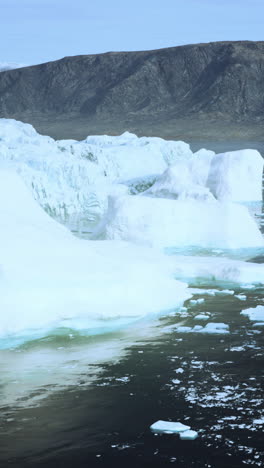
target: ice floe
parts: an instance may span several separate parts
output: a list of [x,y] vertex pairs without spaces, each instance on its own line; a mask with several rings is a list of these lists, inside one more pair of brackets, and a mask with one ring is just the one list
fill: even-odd
[[242,301],[245,301],[247,299],[246,295],[242,294],[239,294],[234,296],[235,297],[238,299]]
[[155,433],[160,434],[179,434],[180,439],[183,440],[195,440],[198,436],[198,432],[191,430],[190,426],[188,426],[179,422],[174,422],[159,420],[150,426],[150,430]]
[[245,310],[241,312],[241,315],[244,315],[248,317],[251,321],[258,322],[264,322],[264,306],[263,306],[260,305],[255,308],[250,308]]
[[150,426],[151,431],[159,433],[161,432],[164,433],[180,433],[184,431],[188,431],[191,429],[190,426],[185,425],[179,422],[174,422],[159,420]]
[[194,282],[206,279],[208,283],[227,282],[234,284],[239,284],[242,289],[246,289],[247,285],[249,285],[250,289],[254,289],[257,284],[264,284],[264,270],[263,265],[259,264],[230,259],[225,257],[215,257],[179,256],[171,256],[171,260],[174,265],[175,276],[178,278],[185,278],[190,281]]
[[197,432],[193,430],[188,430],[186,431],[180,432],[180,439],[183,440],[195,440],[198,436],[198,432]]
[[195,320],[208,320],[210,319],[210,315],[208,314],[199,314],[195,316],[194,319]]
[[229,327],[227,324],[210,322],[204,328],[200,325],[195,325],[194,327],[182,326],[174,327],[174,331],[176,332],[183,333],[192,333],[213,334],[228,334],[229,332]]

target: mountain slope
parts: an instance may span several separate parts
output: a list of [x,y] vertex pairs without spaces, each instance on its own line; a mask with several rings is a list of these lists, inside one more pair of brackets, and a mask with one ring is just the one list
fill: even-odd
[[[32,123],[40,131],[50,130],[48,133],[58,137],[82,137],[89,133],[118,133],[125,130],[136,131],[141,134],[153,132],[162,136],[168,136],[173,132],[205,135],[205,130],[217,133],[222,129],[238,134],[251,127],[260,132],[264,118],[264,42],[250,42],[226,42],[191,45],[151,51],[108,53],[104,54],[70,57],[57,61],[0,73],[0,117],[14,118]],[[76,128],[80,134],[76,136]]]

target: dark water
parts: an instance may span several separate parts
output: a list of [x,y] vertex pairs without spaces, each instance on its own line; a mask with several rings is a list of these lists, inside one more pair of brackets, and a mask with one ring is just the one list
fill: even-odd
[[[240,310],[264,303],[264,290],[245,291],[248,300],[242,301],[232,296],[205,296],[205,303],[198,305],[189,305],[187,311],[156,320],[152,333],[148,329],[148,323],[142,323],[139,337],[137,330],[130,330],[130,334],[135,333],[134,341],[126,341],[125,334],[121,331],[106,337],[93,337],[94,343],[104,341],[105,348],[111,352],[113,341],[123,342],[121,356],[101,360],[100,364],[91,365],[92,358],[88,351],[85,358],[86,364],[64,388],[49,384],[27,393],[11,405],[7,403],[2,406],[0,428],[1,466],[24,467],[163,467],[168,466],[221,467],[264,466],[263,433],[264,421],[254,422],[264,417],[263,392],[263,327],[256,326],[245,317],[240,315]],[[177,332],[173,325],[178,324],[192,326],[203,323],[193,319],[198,312],[211,312],[210,322],[224,322],[230,326],[230,334],[209,335]],[[177,421],[188,424],[200,434],[195,441],[181,441],[177,435],[153,435],[148,427],[158,419]],[[50,342],[29,344],[19,351],[25,355],[44,347],[46,354],[51,348],[53,355],[61,349],[70,353],[73,345],[64,338],[55,337]],[[87,350],[91,349],[92,342],[83,343],[81,339],[75,345],[83,351],[84,344]],[[46,392],[46,397],[33,403],[34,398]],[[16,389],[19,394],[19,382]]]

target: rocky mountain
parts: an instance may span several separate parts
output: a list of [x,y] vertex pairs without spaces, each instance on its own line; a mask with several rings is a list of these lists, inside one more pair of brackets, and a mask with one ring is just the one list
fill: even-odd
[[117,134],[126,130],[133,131],[138,134],[158,135],[167,138],[201,139],[211,138],[220,139],[225,138],[264,139],[263,125],[264,119],[264,42],[240,41],[189,45],[150,51],[130,52],[111,52],[103,54],[66,57],[60,60],[39,65],[0,72],[0,117],[13,118],[31,123],[42,133],[46,133],[57,138],[82,138],[91,133],[104,133]]

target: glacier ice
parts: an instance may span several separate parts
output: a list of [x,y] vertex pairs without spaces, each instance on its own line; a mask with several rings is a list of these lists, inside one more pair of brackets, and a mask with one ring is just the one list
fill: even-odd
[[262,200],[262,178],[264,163],[264,161],[260,154],[257,150],[239,150],[213,156],[211,161],[210,168],[206,185],[217,199],[221,200],[236,201],[253,201]]
[[180,158],[191,157],[192,153],[188,144],[181,142],[168,142],[159,138],[140,138],[127,132],[118,137],[102,136],[89,136],[85,141],[64,140],[56,141],[49,137],[39,135],[31,125],[9,119],[0,119],[0,166],[5,164],[10,166],[19,173],[37,201],[52,215],[64,221],[77,213],[92,222],[97,221],[107,208],[107,197],[113,190],[114,183],[117,191],[121,183],[127,179],[147,177],[151,174],[160,174],[175,160]]
[[167,310],[183,304],[184,300],[190,297],[186,284],[175,280],[173,276],[173,270],[169,257],[153,250],[121,242],[102,242],[84,241],[73,236],[66,228],[50,218],[34,200],[18,175],[9,170],[1,170],[0,175],[0,239],[2,247],[0,277],[0,308],[2,312],[0,322],[0,336],[30,334],[35,335],[57,327],[63,327],[90,330],[94,328],[103,329],[113,326],[112,318],[118,324],[120,320],[129,322],[150,313],[158,313],[162,310]]
[[177,246],[200,246],[210,248],[218,247],[222,248],[237,249],[247,247],[264,247],[263,238],[255,222],[249,214],[247,209],[241,205],[216,201],[203,202],[194,200],[183,201],[149,197],[140,195],[133,196],[109,197],[107,212],[95,233],[95,237],[106,239],[118,239],[161,248]]
[[[214,197],[227,200],[261,200],[261,183],[263,160],[257,151],[246,150],[218,155],[204,149],[192,154],[189,144],[179,141],[168,141],[155,137],[138,137],[127,132],[122,135],[115,137],[105,135],[87,137],[84,141],[66,140],[56,141],[49,137],[38,134],[31,125],[9,119],[0,119],[0,165],[9,165],[19,173],[37,201],[53,216],[64,221],[76,215],[93,223],[98,222],[107,209],[107,198],[113,191],[113,184],[123,195],[125,191],[124,185],[131,187],[131,181],[141,180],[142,189],[154,183],[157,177],[162,176],[153,189],[153,195],[158,196],[164,191],[169,193],[169,197],[186,199],[193,198],[204,200]],[[185,188],[182,180],[185,173]]]
[[[107,136],[89,136],[85,141],[64,140],[56,141],[49,137],[38,134],[32,126],[14,120],[0,119],[0,238],[3,248],[0,261],[0,307],[5,311],[0,320],[0,335],[32,333],[61,326],[82,329],[107,329],[114,320],[117,325],[153,313],[181,306],[192,294],[182,279],[194,282],[201,277],[213,282],[221,281],[254,286],[264,282],[263,265],[220,257],[205,257],[178,255],[166,256],[159,250],[174,246],[183,250],[196,246],[208,249],[237,249],[247,247],[263,247],[263,238],[254,221],[245,207],[233,202],[260,200],[263,161],[256,151],[246,150],[218,155],[204,149],[193,154],[188,144],[149,137],[140,138],[127,132],[117,137]],[[69,225],[69,220],[82,219],[94,232],[92,241],[80,240],[51,218],[58,219]]]
[[225,257],[194,256],[180,255],[171,256],[171,260],[173,263],[173,268],[176,278],[184,278],[189,281],[194,283],[203,279],[210,283],[216,283],[221,282],[225,283],[238,284],[244,289],[246,285],[245,283],[251,283],[252,289],[258,284],[264,284],[264,270],[263,265],[254,263],[246,262],[239,260],[235,260]]
[[149,195],[160,198],[168,198],[180,200],[186,200],[191,199],[203,201],[214,200],[214,197],[208,188],[194,183],[192,174],[190,168],[186,165],[186,161],[179,161],[168,168],[155,182],[149,189],[142,193],[142,195]]

